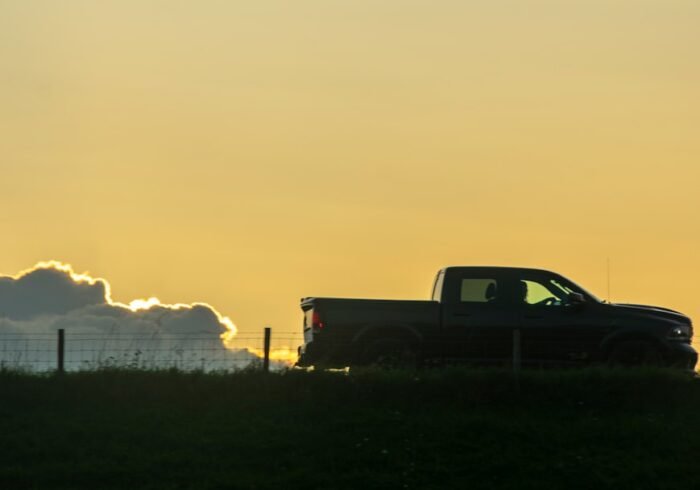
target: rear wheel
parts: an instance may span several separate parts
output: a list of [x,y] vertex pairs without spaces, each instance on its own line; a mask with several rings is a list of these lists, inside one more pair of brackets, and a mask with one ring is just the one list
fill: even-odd
[[381,339],[370,342],[363,352],[363,364],[373,366],[384,368],[417,368],[419,358],[415,348],[409,342],[399,339]]
[[632,340],[620,342],[611,349],[608,359],[609,364],[617,366],[661,366],[663,363],[663,355],[657,346],[651,342],[642,340]]

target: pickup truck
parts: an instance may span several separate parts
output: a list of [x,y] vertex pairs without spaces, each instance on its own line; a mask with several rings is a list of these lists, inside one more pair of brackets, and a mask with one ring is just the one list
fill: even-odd
[[448,267],[439,271],[434,282],[432,300],[421,301],[350,299],[314,297],[302,298],[304,344],[299,347],[298,366],[341,367],[367,365],[416,366],[459,362],[480,365],[503,365],[512,362],[515,349],[522,365],[535,367],[585,365],[593,363],[672,366],[692,370],[697,362],[697,352],[690,346],[693,333],[691,320],[681,313],[664,308],[629,304],[613,304],[600,300],[575,283],[556,273],[538,269],[499,267]]

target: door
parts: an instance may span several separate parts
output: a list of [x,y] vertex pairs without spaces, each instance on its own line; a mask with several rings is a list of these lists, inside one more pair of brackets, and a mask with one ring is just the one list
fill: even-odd
[[505,279],[498,271],[487,273],[466,273],[453,282],[452,287],[456,293],[449,301],[443,303],[442,329],[437,348],[441,357],[458,360],[466,360],[481,364],[501,364],[512,359],[512,331],[518,324],[517,312],[508,304],[504,290]]
[[521,327],[521,341],[523,362],[532,365],[565,365],[589,363],[595,355],[600,342],[609,329],[595,318],[591,313],[591,308],[572,299],[572,293],[576,292],[557,276],[546,273],[523,273],[514,286],[519,293],[517,297],[519,322]]

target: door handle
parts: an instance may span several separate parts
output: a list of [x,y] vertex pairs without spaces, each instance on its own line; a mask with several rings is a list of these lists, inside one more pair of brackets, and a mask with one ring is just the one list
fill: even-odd
[[525,315],[524,318],[527,319],[543,319],[543,316],[531,315]]

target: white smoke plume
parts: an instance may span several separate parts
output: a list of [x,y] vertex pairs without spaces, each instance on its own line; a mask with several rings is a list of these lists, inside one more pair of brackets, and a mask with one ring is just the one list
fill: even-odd
[[57,330],[66,330],[66,368],[77,369],[111,366],[130,367],[175,367],[207,370],[240,368],[259,358],[249,349],[234,349],[234,342],[237,331],[232,321],[206,303],[178,304],[163,304],[156,297],[124,304],[112,301],[110,287],[106,280],[85,274],[77,274],[69,264],[53,261],[41,263],[14,276],[0,276],[0,365],[37,368],[55,366]]

